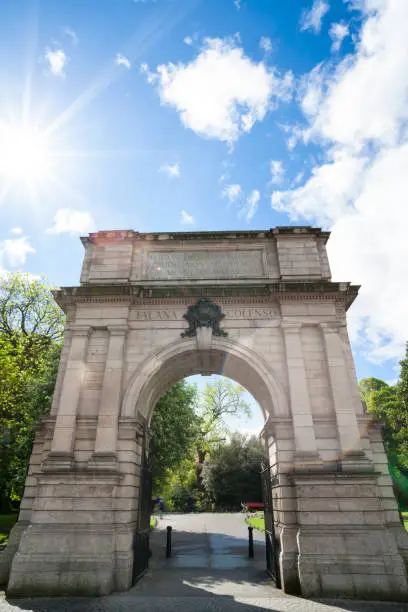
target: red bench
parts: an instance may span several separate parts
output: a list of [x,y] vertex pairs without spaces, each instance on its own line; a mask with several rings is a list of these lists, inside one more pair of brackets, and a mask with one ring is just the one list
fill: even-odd
[[264,510],[264,503],[260,502],[249,502],[241,504],[243,508],[244,511],[255,511]]

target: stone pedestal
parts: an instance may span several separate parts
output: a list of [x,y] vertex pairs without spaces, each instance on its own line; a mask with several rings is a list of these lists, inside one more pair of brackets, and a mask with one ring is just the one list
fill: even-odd
[[38,495],[33,508],[33,519],[22,535],[19,546],[12,563],[10,579],[8,583],[7,594],[11,597],[66,595],[106,595],[116,588],[115,517],[115,490],[121,479],[119,473],[114,474],[89,470],[88,472],[55,472],[40,477],[38,485]]
[[402,601],[408,599],[406,569],[398,550],[395,538],[385,522],[377,490],[377,474],[355,470],[351,472],[294,474],[293,479],[297,497],[298,535],[298,571],[301,594],[306,597],[348,597],[356,599],[369,599]]

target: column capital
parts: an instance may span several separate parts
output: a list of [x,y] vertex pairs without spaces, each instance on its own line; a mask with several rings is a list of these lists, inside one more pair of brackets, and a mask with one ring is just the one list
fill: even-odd
[[80,327],[70,326],[69,329],[73,337],[81,337],[79,336],[85,337],[89,336],[89,335],[91,331],[91,327],[90,326],[84,327],[86,326]]
[[290,322],[282,321],[281,323],[281,327],[284,331],[286,333],[299,333],[302,327],[302,323],[300,322]]
[[319,323],[319,324],[321,328],[324,333],[330,333],[337,334],[341,328],[345,327],[346,325],[342,323],[338,322],[322,322],[324,323]]
[[128,332],[129,328],[127,325],[116,325],[114,326],[108,326],[108,330],[111,336],[119,336],[124,335]]

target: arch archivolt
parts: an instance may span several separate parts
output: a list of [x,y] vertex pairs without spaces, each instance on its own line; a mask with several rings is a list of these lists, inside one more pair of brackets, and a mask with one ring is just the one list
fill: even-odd
[[231,339],[213,337],[210,351],[197,351],[196,339],[181,339],[152,354],[135,371],[131,377],[124,394],[121,409],[121,417],[134,418],[138,415],[149,423],[155,405],[162,395],[175,383],[182,378],[195,374],[222,374],[235,380],[249,391],[260,405],[266,422],[269,417],[290,417],[289,404],[280,381],[276,374],[259,353]]

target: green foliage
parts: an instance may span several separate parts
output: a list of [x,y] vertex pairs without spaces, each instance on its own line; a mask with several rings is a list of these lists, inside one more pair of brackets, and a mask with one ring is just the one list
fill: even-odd
[[171,511],[184,513],[190,510],[189,502],[194,496],[195,491],[193,486],[184,485],[180,483],[175,483],[171,490],[170,495],[168,499],[168,506]]
[[182,381],[173,386],[158,403],[154,411],[151,426],[155,444],[155,453],[153,463],[153,475],[154,479],[153,496],[159,495],[164,497],[167,509],[182,512],[189,510],[189,500],[194,499],[196,509],[200,511],[212,511],[214,502],[202,485],[201,473],[206,460],[216,448],[223,444],[228,434],[228,429],[224,418],[229,415],[250,414],[249,408],[242,398],[245,389],[228,380],[220,379],[213,385],[207,384],[200,397],[196,388]]
[[17,519],[17,514],[13,514],[1,515],[0,513],[0,545],[7,545],[8,539],[9,534]]
[[64,318],[63,314],[53,298],[51,292],[52,287],[48,285],[44,278],[40,280],[36,279],[27,274],[18,273],[3,275],[0,284],[0,333],[12,339],[15,334],[31,337],[36,344],[41,337],[49,341],[58,342],[62,340],[64,327]]
[[60,340],[63,334],[64,318],[63,314],[54,302],[48,286],[42,281],[18,273],[11,275],[7,275],[0,280],[0,480],[1,502],[2,509],[8,510],[11,502],[19,502],[23,492],[25,477],[36,427],[41,418],[49,411],[55,382],[61,348]]
[[261,444],[254,436],[248,439],[243,435],[236,433],[229,442],[213,450],[210,461],[206,465],[203,472],[203,483],[207,492],[214,500],[216,509],[241,510],[241,502],[256,501],[261,501],[261,459],[263,455],[263,449]]
[[379,379],[367,378],[360,381],[360,390],[361,396],[367,407],[368,412],[372,413],[382,424],[383,437],[388,458],[389,467],[400,508],[408,507],[408,343],[405,357],[400,362],[401,368],[399,380],[395,385],[389,385]]
[[154,479],[154,491],[159,494],[173,473],[178,473],[181,468],[186,469],[186,460],[192,463],[194,458],[194,443],[197,436],[198,422],[194,408],[197,395],[196,387],[188,384],[184,381],[180,381],[173,386],[159,401],[155,407],[151,424],[151,430],[154,441],[153,471]]

